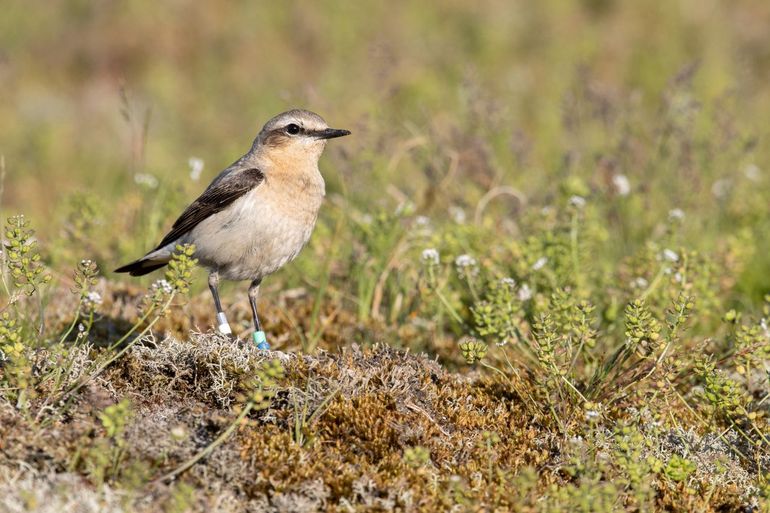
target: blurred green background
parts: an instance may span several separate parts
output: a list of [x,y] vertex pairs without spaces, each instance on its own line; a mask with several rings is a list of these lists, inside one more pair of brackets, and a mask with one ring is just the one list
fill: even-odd
[[[622,255],[674,207],[687,210],[693,239],[716,244],[725,232],[746,225],[757,238],[767,226],[767,196],[740,197],[742,190],[767,189],[765,140],[770,118],[770,3],[763,0],[523,1],[226,2],[175,0],[161,2],[57,0],[34,2],[4,1],[0,18],[0,151],[5,161],[2,213],[26,212],[45,240],[56,237],[73,218],[72,209],[93,210],[102,239],[91,249],[112,262],[149,248],[178,212],[217,173],[244,152],[266,119],[287,108],[304,107],[322,114],[332,126],[351,129],[355,135],[330,146],[322,162],[330,196],[325,218],[343,203],[367,211],[413,201],[418,211],[443,220],[453,205],[472,213],[484,193],[501,185],[512,186],[532,205],[547,205],[561,187],[567,193],[599,191],[611,196],[614,173],[627,177],[634,193],[645,193],[629,201],[610,250]],[[205,161],[200,181],[190,178],[190,157]],[[713,188],[721,179],[735,197],[723,202]],[[768,266],[765,258],[754,266],[759,281]],[[489,210],[491,224],[510,209]],[[683,142],[670,150],[668,140],[682,134]]]

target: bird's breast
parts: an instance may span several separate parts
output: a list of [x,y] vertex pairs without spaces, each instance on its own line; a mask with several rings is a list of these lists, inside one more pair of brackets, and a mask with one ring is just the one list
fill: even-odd
[[272,187],[269,180],[237,200],[228,208],[212,216],[201,223],[191,232],[191,239],[196,245],[196,255],[202,264],[212,269],[217,269],[223,278],[233,280],[247,280],[260,279],[276,271],[289,261],[294,259],[310,238],[323,197],[323,190],[297,187],[288,188]]

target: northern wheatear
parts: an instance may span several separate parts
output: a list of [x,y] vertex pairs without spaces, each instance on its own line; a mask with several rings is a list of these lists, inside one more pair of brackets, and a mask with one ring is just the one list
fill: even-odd
[[149,273],[166,265],[178,244],[195,244],[195,256],[210,272],[208,281],[217,312],[218,331],[227,335],[232,332],[222,308],[218,292],[219,278],[236,281],[252,280],[248,292],[255,328],[253,338],[259,349],[270,349],[258,318],[256,301],[262,279],[295,258],[311,236],[325,192],[325,184],[318,167],[318,162],[328,139],[349,135],[350,131],[330,128],[319,115],[305,110],[292,110],[271,118],[259,133],[249,151],[217,176],[200,197],[187,207],[157,247],[143,257],[116,270],[138,276]]

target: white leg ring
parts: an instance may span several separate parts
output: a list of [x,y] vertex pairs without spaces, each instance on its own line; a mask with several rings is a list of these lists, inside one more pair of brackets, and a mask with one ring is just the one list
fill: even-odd
[[232,333],[230,326],[227,320],[224,311],[217,314],[218,331],[222,334],[228,335]]

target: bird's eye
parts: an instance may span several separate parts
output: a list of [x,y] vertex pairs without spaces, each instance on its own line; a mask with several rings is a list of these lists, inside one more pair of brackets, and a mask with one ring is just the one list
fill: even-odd
[[286,128],[286,132],[291,135],[295,135],[299,133],[301,129],[300,128],[297,124],[291,123],[293,124],[289,124]]

